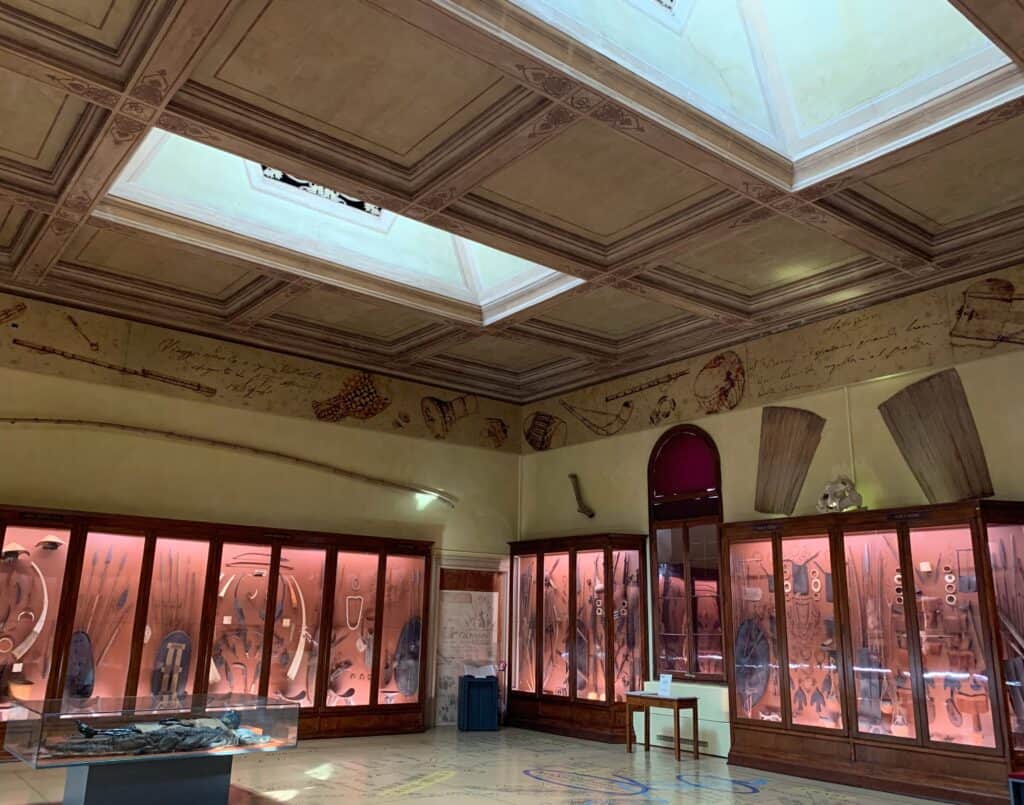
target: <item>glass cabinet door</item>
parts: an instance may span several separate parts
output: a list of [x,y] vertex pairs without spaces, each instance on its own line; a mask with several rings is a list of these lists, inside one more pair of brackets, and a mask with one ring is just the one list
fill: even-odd
[[209,544],[201,541],[158,538],[156,542],[151,578],[147,617],[136,696],[154,706],[176,706],[179,701],[193,692],[209,550]]
[[842,693],[838,663],[839,641],[836,630],[829,540],[828,536],[784,538],[781,543],[782,554],[787,654],[789,669],[791,717],[792,724],[842,730]]
[[544,582],[542,603],[543,619],[542,668],[542,693],[568,697],[569,661],[569,553],[555,553],[543,555]]
[[689,607],[685,576],[685,533],[683,527],[677,526],[656,529],[658,569],[658,583],[655,592],[659,599],[660,623],[654,624],[658,632],[659,672],[689,672],[688,636],[690,628]]
[[1024,525],[990,524],[987,531],[997,610],[1002,639],[1002,665],[1009,713],[1012,745],[1015,750],[1024,750]]
[[145,537],[94,532],[88,534],[72,632],[65,659],[65,705],[69,707],[81,706],[92,698],[121,698],[125,696],[132,650],[132,636],[145,541]]
[[733,657],[737,715],[741,718],[772,722],[782,722],[774,578],[774,567],[771,540],[733,543],[730,548],[730,570],[731,604],[734,634]]
[[419,701],[419,686],[421,670],[421,651],[423,604],[425,561],[423,557],[389,555],[386,560],[385,590],[381,634],[381,673],[378,700],[381,704],[413,703]]
[[606,612],[604,550],[581,551],[576,554],[576,630],[575,651],[576,673],[576,698],[594,701],[604,701],[606,697],[605,686],[605,643],[607,627]]
[[379,555],[375,553],[338,552],[336,578],[326,702],[328,706],[364,706],[370,704],[374,646],[376,597],[378,582]]
[[269,546],[225,543],[222,548],[221,566],[219,574],[217,606],[212,645],[211,664],[209,671],[209,690],[211,694],[255,694],[259,691],[265,630],[269,575],[271,564],[271,550]]
[[279,697],[296,703],[301,707],[312,707],[316,697],[317,672],[326,552],[321,549],[293,548],[283,547],[281,553],[275,608],[273,615],[273,644],[268,693],[272,697]]
[[638,550],[613,550],[612,559],[612,598],[614,633],[613,673],[615,701],[625,701],[625,692],[639,690],[643,684],[645,646],[643,636],[642,576],[640,570],[640,554]]
[[723,657],[721,599],[720,595],[719,538],[717,525],[705,523],[687,526],[687,547],[689,556],[692,590],[691,616],[688,621],[693,624],[695,643],[696,673],[720,676],[723,672]]
[[537,556],[518,556],[513,558],[513,590],[512,597],[513,651],[511,659],[512,669],[512,690],[533,693],[536,687]]
[[908,639],[907,607],[913,605],[910,584],[905,586],[900,567],[898,534],[894,531],[844,533],[844,545],[854,680],[857,704],[857,729],[860,733],[911,738],[917,738],[914,695]]
[[989,676],[983,641],[984,627],[979,606],[978,579],[969,526],[910,529],[910,544],[916,583],[917,612],[928,717],[928,735],[932,742],[988,747],[995,747],[995,742]]
[[54,632],[61,596],[70,535],[68,531],[31,527],[8,526],[3,534],[0,567],[0,722],[6,720],[14,701],[35,701],[45,699],[47,683],[52,670]]

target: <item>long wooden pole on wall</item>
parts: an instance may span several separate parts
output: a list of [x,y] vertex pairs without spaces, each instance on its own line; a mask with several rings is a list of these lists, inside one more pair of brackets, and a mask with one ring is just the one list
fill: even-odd
[[295,455],[248,445],[161,429],[96,420],[57,418],[5,417],[0,419],[0,424],[81,427],[93,429],[113,430],[137,435],[152,436],[215,448],[226,449],[290,463],[353,480],[405,492],[429,495],[453,508],[458,501],[457,497],[435,488],[386,479]]

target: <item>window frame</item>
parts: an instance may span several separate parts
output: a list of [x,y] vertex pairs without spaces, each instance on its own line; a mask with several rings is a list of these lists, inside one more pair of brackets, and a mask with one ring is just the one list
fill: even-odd
[[[653,665],[656,674],[669,673],[675,679],[689,681],[727,682],[723,600],[723,579],[721,555],[722,496],[720,455],[713,439],[702,429],[693,425],[680,425],[669,429],[658,439],[651,451],[648,466],[649,529],[651,580]],[[695,601],[689,536],[690,528],[698,525],[714,525],[716,532],[719,581],[717,598],[722,625],[722,647],[723,651],[722,672],[713,674],[696,671]],[[662,646],[662,609],[659,588],[661,576],[657,532],[666,528],[682,529],[684,578],[684,588],[686,592],[688,629],[684,636],[684,646],[687,658],[687,671],[664,669],[661,664]],[[681,437],[700,438],[711,450],[715,460],[715,488],[685,491],[659,496],[655,494],[653,480],[658,458],[667,443]],[[706,510],[691,516],[679,516],[679,504],[689,501]]]

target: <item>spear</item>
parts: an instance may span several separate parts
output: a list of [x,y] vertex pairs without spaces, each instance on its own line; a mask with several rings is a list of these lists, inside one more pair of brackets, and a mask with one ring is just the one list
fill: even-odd
[[87,619],[85,631],[88,634],[91,630],[93,621],[104,586],[103,583],[113,557],[113,545],[109,545],[108,549],[100,575],[99,582],[88,619]]

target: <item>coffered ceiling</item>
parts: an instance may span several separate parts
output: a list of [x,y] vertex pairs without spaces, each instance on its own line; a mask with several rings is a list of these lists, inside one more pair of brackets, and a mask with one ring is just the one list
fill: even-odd
[[[1024,6],[983,0],[954,0],[945,12],[969,21],[1001,51],[990,70],[794,161],[582,44],[521,6],[500,0],[0,0],[0,288],[14,292],[516,401],[529,401],[1024,260]],[[404,260],[363,260],[356,249],[338,247],[340,226],[298,226],[299,214],[271,216],[296,239],[284,241],[241,215],[263,165],[296,179],[283,192],[312,205],[328,199],[350,209],[380,208],[389,232],[428,232],[404,243]],[[174,207],[156,193],[124,191],[152,161],[145,143],[179,137],[249,165],[237,189],[225,190],[215,216],[195,211],[215,195],[183,162],[177,184],[195,191],[194,208]],[[518,281],[523,265],[538,266],[538,279]],[[354,242],[368,250],[379,239],[368,231]],[[437,269],[441,246],[457,256]],[[766,4],[737,1],[743,14]],[[864,29],[885,28],[886,21],[872,18]],[[661,0],[627,0],[636,9]],[[874,10],[875,0],[845,0]],[[408,280],[434,271],[432,282]]]

